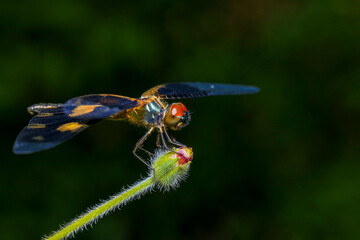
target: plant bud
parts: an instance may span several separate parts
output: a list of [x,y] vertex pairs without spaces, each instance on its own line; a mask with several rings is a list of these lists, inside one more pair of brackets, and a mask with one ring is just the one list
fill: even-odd
[[178,186],[179,182],[185,178],[190,167],[191,162],[193,157],[193,153],[192,148],[184,147],[179,148],[173,148],[173,151],[178,152],[177,154],[171,151],[161,152],[153,159],[157,159],[152,163],[152,166],[155,170],[155,179],[158,186],[162,189],[169,190],[169,188],[174,188]]

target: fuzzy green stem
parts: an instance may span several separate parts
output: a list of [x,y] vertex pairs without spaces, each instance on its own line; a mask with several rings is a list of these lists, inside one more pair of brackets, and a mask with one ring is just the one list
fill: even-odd
[[98,219],[102,217],[111,211],[123,205],[128,201],[136,197],[139,197],[147,192],[157,185],[161,189],[167,190],[171,187],[176,187],[181,180],[185,177],[192,159],[192,152],[191,148],[179,148],[173,150],[181,154],[177,154],[170,151],[164,152],[159,152],[154,158],[152,162],[152,166],[155,170],[156,179],[150,174],[148,177],[136,183],[125,190],[113,196],[107,201],[95,206],[77,218],[72,221],[49,237],[45,237],[46,240],[56,240],[65,239],[72,236],[77,232],[81,230],[88,225],[93,223]]
[[144,192],[153,186],[154,180],[152,177],[149,177],[131,187],[127,190],[114,197],[100,205],[96,207],[89,212],[81,216],[73,221],[50,237],[45,239],[54,240],[63,239],[68,237],[72,235],[90,223],[91,223],[96,219],[103,216],[108,212],[112,210],[117,206],[119,206],[123,204],[127,201],[131,199]]

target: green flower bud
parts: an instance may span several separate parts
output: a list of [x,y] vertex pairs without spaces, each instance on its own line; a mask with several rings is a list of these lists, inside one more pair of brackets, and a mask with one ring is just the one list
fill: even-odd
[[187,173],[190,168],[190,164],[193,157],[193,153],[192,148],[184,147],[179,148],[173,148],[174,153],[170,151],[158,153],[153,162],[152,165],[155,171],[155,178],[157,186],[161,189],[169,190],[169,188],[174,188],[178,186],[180,181],[184,179],[187,175]]

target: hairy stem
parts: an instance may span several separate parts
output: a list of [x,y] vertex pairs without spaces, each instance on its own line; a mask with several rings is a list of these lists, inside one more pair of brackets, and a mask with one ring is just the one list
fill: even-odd
[[150,173],[149,177],[137,182],[125,190],[113,196],[108,200],[91,208],[85,213],[75,219],[50,236],[43,238],[47,240],[59,240],[74,236],[75,233],[94,223],[99,219],[106,215],[109,212],[124,205],[128,201],[136,197],[139,197],[147,192],[157,186],[161,189],[167,190],[172,187],[177,187],[179,183],[186,175],[192,159],[192,149],[183,147],[179,148],[173,150],[182,154],[176,154],[171,151],[161,152],[157,153],[152,161],[152,166],[155,170],[155,178]]

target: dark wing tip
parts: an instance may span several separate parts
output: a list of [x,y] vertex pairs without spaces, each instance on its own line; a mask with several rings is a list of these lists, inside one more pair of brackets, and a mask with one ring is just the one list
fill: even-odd
[[183,83],[191,87],[193,87],[197,89],[201,92],[206,92],[208,96],[227,95],[234,95],[251,94],[256,93],[260,91],[260,88],[259,88],[255,86],[236,84],[232,84],[212,83],[208,83],[197,82],[193,83]]
[[255,93],[260,92],[260,88],[255,86],[246,86],[247,92],[248,93]]
[[51,142],[36,143],[34,142],[20,142],[16,141],[14,144],[13,149],[13,153],[18,155],[29,154],[37,152],[48,149],[57,145],[57,143]]

